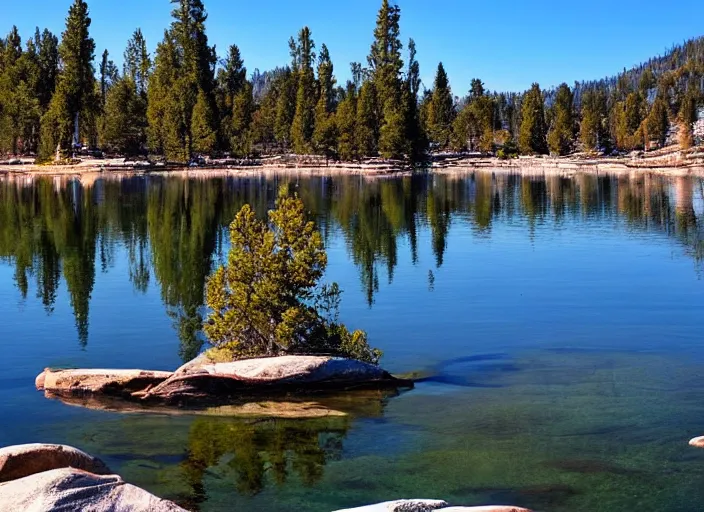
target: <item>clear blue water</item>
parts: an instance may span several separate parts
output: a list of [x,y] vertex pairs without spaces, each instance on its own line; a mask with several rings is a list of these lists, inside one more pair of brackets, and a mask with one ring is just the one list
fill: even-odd
[[[701,258],[704,253],[703,181],[694,177],[668,178],[656,175],[559,177],[476,174],[373,179],[345,176],[217,177],[151,176],[47,179],[0,178],[0,445],[34,442],[69,443],[101,457],[128,480],[194,510],[327,510],[404,497],[440,497],[461,504],[509,503],[546,511],[696,511],[703,501],[704,453],[687,447],[689,438],[704,434],[704,288]],[[292,181],[325,235],[330,260],[327,277],[345,289],[341,316],[350,327],[367,329],[372,344],[385,351],[383,365],[394,373],[416,372],[429,377],[412,391],[393,398],[368,397],[344,418],[285,420],[119,414],[68,406],[33,391],[33,379],[45,366],[174,369],[201,349],[202,286],[209,271],[227,252],[226,226],[246,201],[263,216],[282,182]]]

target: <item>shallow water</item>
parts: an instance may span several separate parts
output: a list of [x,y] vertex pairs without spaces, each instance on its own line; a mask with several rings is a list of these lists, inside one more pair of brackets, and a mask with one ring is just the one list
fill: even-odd
[[[704,317],[702,180],[651,175],[631,176],[523,177],[480,173],[370,180],[358,177],[235,177],[202,179],[158,176],[72,180],[0,178],[0,419],[0,445],[42,441],[69,443],[100,456],[129,481],[195,510],[323,511],[403,497],[438,497],[460,504],[512,503],[544,511],[696,511],[704,500],[704,452],[687,447],[689,438],[704,434]],[[385,351],[384,365],[394,372],[418,372],[422,380],[414,391],[355,404],[351,416],[296,420],[118,414],[72,407],[47,399],[33,390],[33,378],[46,366],[172,369],[201,350],[199,328],[204,278],[228,250],[225,228],[241,205],[248,201],[263,216],[284,181],[294,185],[324,232],[330,258],[328,276],[345,290],[342,315],[348,326],[367,329],[372,343]]]

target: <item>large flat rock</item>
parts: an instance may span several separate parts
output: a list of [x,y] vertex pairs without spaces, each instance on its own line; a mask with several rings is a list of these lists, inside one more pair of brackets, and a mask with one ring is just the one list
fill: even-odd
[[196,375],[226,375],[246,380],[265,383],[278,382],[318,382],[330,380],[380,380],[391,376],[380,367],[359,361],[325,356],[284,356],[278,357],[249,359],[231,362],[214,362],[208,358],[206,354],[183,366],[175,372],[175,376]]
[[101,475],[110,474],[108,467],[100,460],[72,447],[60,445],[46,444],[28,444],[26,445],[12,446],[0,449],[0,483],[20,479],[35,474],[51,470],[70,467]]
[[173,376],[147,392],[146,399],[166,403],[195,403],[208,400],[294,392],[361,389],[366,388],[386,388],[413,387],[412,382],[397,379],[381,368],[360,361],[321,356],[286,356],[270,358],[262,358],[220,363],[213,362],[204,355],[176,371]]
[[66,512],[78,511],[85,512],[187,512],[172,502],[160,499],[141,489],[126,483],[117,475],[101,476],[72,468],[64,468],[44,472],[0,484],[0,510],[9,512],[24,511],[41,512],[45,511]]
[[92,369],[80,370],[55,370],[47,369],[37,377],[35,382],[37,389],[56,395],[72,396],[93,395],[120,396],[124,397],[137,393],[144,392],[154,386],[166,380],[174,374],[171,372],[132,370]]
[[[48,397],[74,402],[84,400],[115,398],[131,403],[152,406],[206,407],[217,405],[245,404],[274,398],[279,399],[294,395],[299,398],[307,393],[344,392],[367,390],[394,390],[413,387],[413,381],[397,379],[377,366],[354,360],[321,356],[289,356],[252,359],[229,362],[213,362],[206,353],[173,372],[134,370],[87,369],[81,370],[45,370],[36,379],[36,387]],[[114,402],[104,406],[119,409]]]

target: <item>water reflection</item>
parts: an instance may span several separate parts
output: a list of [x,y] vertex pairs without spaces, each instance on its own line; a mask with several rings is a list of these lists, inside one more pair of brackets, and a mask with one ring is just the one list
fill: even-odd
[[271,420],[254,422],[216,418],[202,418],[194,421],[189,432],[187,457],[180,465],[191,490],[192,505],[207,501],[207,494],[204,480],[207,471],[217,471],[219,479],[229,482],[240,496],[254,496],[263,491],[269,481],[274,486],[284,486],[292,478],[297,478],[303,486],[309,487],[319,482],[328,461],[342,459],[343,443],[352,422],[347,416],[329,419],[302,421]]
[[[85,345],[89,337],[90,304],[97,272],[110,272],[115,263],[116,251],[124,249],[128,259],[128,276],[137,292],[144,293],[155,283],[180,340],[181,359],[190,360],[202,347],[203,285],[214,263],[223,257],[227,247],[226,227],[242,204],[251,203],[261,217],[272,207],[280,183],[292,181],[328,239],[341,232],[350,257],[357,267],[368,304],[372,306],[382,281],[392,282],[399,259],[399,247],[408,247],[413,264],[417,264],[420,235],[427,230],[437,271],[444,263],[450,233],[454,225],[469,225],[477,238],[489,238],[496,222],[523,222],[535,243],[536,226],[550,223],[562,228],[578,221],[611,221],[629,230],[656,231],[676,240],[699,263],[704,256],[701,216],[704,185],[700,178],[687,177],[667,178],[656,174],[558,176],[478,173],[458,175],[421,175],[374,180],[353,176],[320,177],[184,176],[132,176],[88,175],[76,178],[0,178],[0,258],[14,266],[14,280],[20,295],[26,300],[32,285],[48,314],[52,314],[61,280],[66,283],[80,344]],[[428,286],[434,288],[434,270],[429,271]]]

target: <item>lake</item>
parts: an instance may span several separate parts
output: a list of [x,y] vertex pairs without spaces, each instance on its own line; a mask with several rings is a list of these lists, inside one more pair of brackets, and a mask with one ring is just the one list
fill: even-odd
[[[699,511],[704,500],[704,452],[687,447],[688,439],[704,434],[704,180],[656,175],[521,175],[476,173],[369,179],[358,176],[153,175],[68,178],[0,177],[0,445],[34,442],[68,443],[100,457],[127,480],[193,510],[325,511],[399,498],[441,498],[460,505],[513,504],[548,512]],[[415,372],[425,377],[415,390],[392,397],[371,397],[346,417],[294,420],[120,414],[77,408],[47,399],[34,390],[34,377],[46,367],[88,367],[174,369],[204,348],[199,328],[203,313],[203,288],[207,275],[227,254],[227,227],[242,204],[250,203],[261,217],[273,206],[279,187],[286,182],[296,189],[323,233],[329,254],[327,278],[343,288],[342,317],[349,327],[367,329],[371,344],[384,350],[383,366],[395,373]]]

